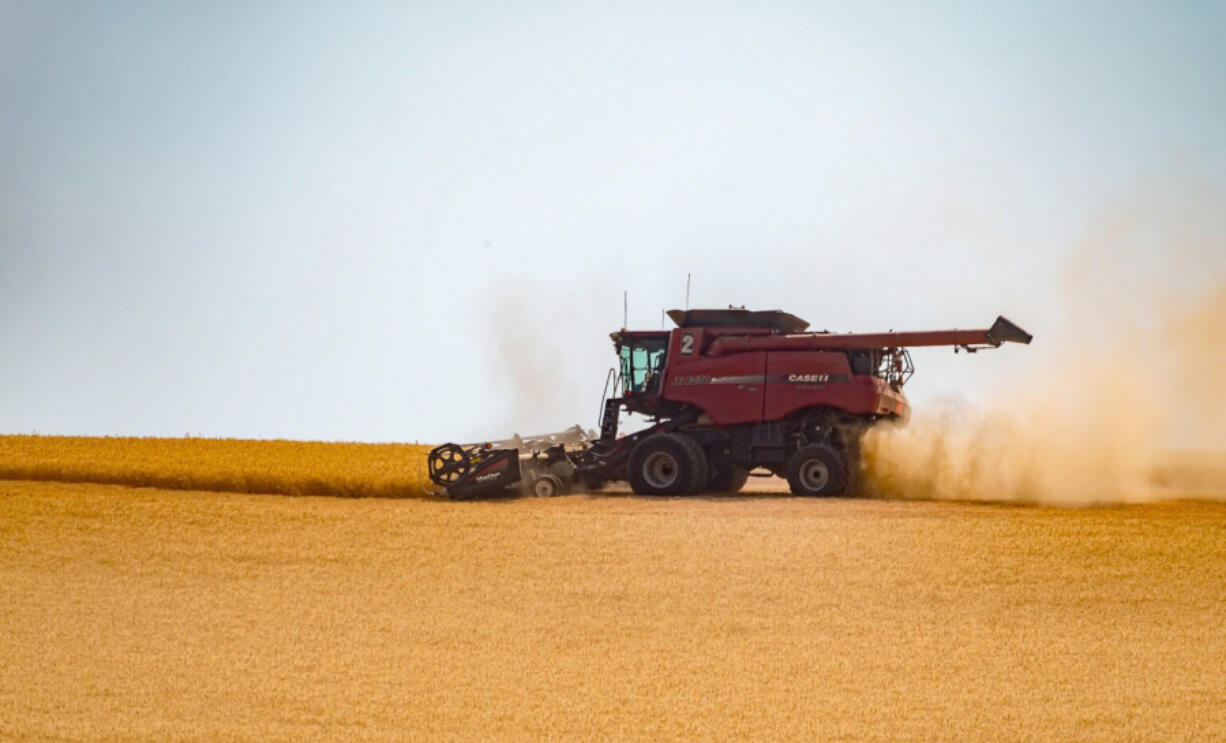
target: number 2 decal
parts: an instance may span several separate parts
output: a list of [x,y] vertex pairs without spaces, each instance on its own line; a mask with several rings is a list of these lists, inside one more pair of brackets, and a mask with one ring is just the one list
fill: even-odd
[[694,337],[692,333],[686,333],[681,336],[680,345],[680,353],[683,355],[693,355]]

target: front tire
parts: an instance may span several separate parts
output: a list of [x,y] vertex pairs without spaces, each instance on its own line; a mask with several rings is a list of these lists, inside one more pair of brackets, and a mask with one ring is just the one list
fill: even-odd
[[797,495],[816,496],[836,496],[844,493],[847,485],[847,466],[843,457],[835,450],[827,446],[818,444],[805,446],[792,455],[787,464],[787,480],[792,493]]
[[679,434],[655,434],[637,444],[631,453],[628,465],[628,477],[633,493],[648,495],[668,495],[691,494],[699,492],[708,480],[708,462],[704,451],[693,439]]

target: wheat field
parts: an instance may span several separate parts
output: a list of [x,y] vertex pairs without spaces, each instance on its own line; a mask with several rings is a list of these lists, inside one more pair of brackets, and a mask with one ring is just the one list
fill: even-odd
[[425,457],[431,447],[423,445],[314,442],[308,441],[180,438],[69,437],[26,435],[0,435],[0,479],[97,483],[172,489],[301,495],[327,495],[381,497],[421,497],[430,489],[425,470]]
[[76,483],[0,481],[0,740],[786,740],[897,741],[1036,740],[1226,740],[1226,506],[1183,502],[1091,509],[761,496],[659,499],[614,494],[467,503],[425,499],[350,499],[178,491]]

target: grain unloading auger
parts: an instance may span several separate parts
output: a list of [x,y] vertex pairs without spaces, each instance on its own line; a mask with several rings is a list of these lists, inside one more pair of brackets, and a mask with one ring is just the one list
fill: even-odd
[[[455,499],[497,494],[512,490],[546,496],[576,488],[592,491],[611,481],[627,480],[635,493],[668,495],[733,492],[742,488],[751,470],[760,468],[787,479],[793,494],[838,495],[854,489],[861,435],[871,425],[885,421],[906,422],[911,410],[902,389],[914,370],[908,348],[948,346],[973,352],[1011,342],[1029,344],[1032,336],[1002,316],[987,329],[862,333],[805,332],[809,324],[788,312],[729,310],[672,310],[668,314],[678,327],[668,331],[618,331],[611,334],[620,364],[611,374],[615,396],[603,401],[599,436],[575,427],[559,434],[469,445],[445,444],[429,453],[429,477]],[[621,411],[647,416],[653,425],[629,435],[618,436]]]

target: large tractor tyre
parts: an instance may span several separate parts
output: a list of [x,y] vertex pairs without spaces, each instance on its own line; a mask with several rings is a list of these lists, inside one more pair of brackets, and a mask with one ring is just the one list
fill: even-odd
[[637,444],[631,453],[628,465],[628,477],[633,493],[649,495],[673,495],[698,493],[705,486],[708,476],[708,465],[705,453],[694,440],[680,434],[655,434]]
[[824,445],[816,444],[803,447],[791,456],[787,464],[787,480],[793,494],[811,496],[835,496],[844,494],[848,479],[847,465],[843,457],[836,450]]
[[735,493],[740,491],[748,481],[749,473],[745,468],[729,464],[718,465],[710,464],[710,472],[705,487],[705,491],[711,493]]

